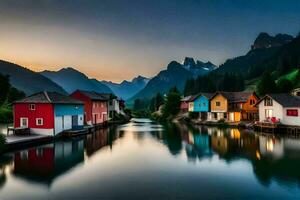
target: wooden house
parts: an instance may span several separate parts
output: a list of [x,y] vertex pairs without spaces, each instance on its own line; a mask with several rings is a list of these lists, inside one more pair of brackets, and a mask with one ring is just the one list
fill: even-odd
[[56,92],[51,92],[43,91],[45,92],[40,92],[27,97],[21,100],[14,102],[13,108],[14,110],[14,128],[29,128],[31,133],[47,135],[53,136],[58,134],[66,130],[83,129],[83,104],[81,101],[77,100],[65,95],[60,94]]
[[109,99],[101,94],[99,93],[94,92],[90,91],[76,90],[77,91],[73,92],[70,96],[83,102],[84,102],[84,120],[85,124],[92,125],[102,124],[108,120],[108,107]]
[[210,98],[215,94],[211,93],[201,93],[192,97],[189,103],[189,111],[191,112],[195,112],[199,113],[200,119],[205,120],[207,119],[207,114],[210,110]]
[[292,96],[288,94],[269,94],[265,96],[262,99],[256,103],[259,110],[259,121],[262,122],[279,122],[285,125],[298,126],[300,126],[300,118],[299,114],[300,110],[300,98],[295,96]]
[[185,96],[187,97],[183,97],[181,100],[180,109],[181,112],[188,112],[189,110],[189,106],[190,98],[191,100],[192,96]]
[[210,111],[208,114],[208,121],[214,121],[223,120],[231,122],[238,122],[242,120],[248,121],[255,120],[258,116],[258,110],[255,105],[259,99],[255,92],[217,92],[211,97],[210,104]]

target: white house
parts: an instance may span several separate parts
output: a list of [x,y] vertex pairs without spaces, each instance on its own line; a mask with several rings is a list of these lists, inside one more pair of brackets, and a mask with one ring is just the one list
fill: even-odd
[[292,90],[291,94],[294,96],[300,96],[300,88],[295,88],[297,89]]
[[259,111],[259,121],[278,121],[283,124],[286,125],[291,125],[300,126],[300,115],[299,117],[300,109],[300,98],[298,97],[292,96],[288,94],[269,94],[265,96],[261,99],[261,100],[257,102],[256,106],[258,107]]
[[119,114],[121,113],[120,105],[120,101],[115,95],[111,94],[101,94],[101,96],[105,97],[108,101],[109,102],[108,105],[108,118],[111,119],[115,116],[116,113]]

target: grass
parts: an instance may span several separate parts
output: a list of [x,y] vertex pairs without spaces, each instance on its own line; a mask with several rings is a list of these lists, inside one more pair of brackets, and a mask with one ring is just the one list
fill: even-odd
[[290,72],[286,74],[279,77],[276,81],[276,84],[279,80],[283,79],[287,79],[289,80],[294,84],[296,84],[298,80],[299,74],[299,69],[295,69]]

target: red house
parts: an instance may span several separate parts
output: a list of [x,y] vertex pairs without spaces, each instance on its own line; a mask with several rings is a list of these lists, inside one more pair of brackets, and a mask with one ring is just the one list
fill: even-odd
[[191,100],[193,96],[185,96],[187,97],[183,97],[181,100],[180,109],[180,111],[186,113],[184,112],[188,112],[189,107],[189,103]]
[[21,100],[14,102],[14,128],[29,128],[31,133],[38,134],[48,135],[53,136],[58,134],[66,130],[75,129],[83,129],[83,102],[65,95],[60,94],[56,92],[51,92],[43,91],[45,92],[40,92],[27,97]]
[[96,92],[90,91],[77,90],[70,95],[70,96],[83,102],[84,102],[84,120],[85,124],[92,125],[100,124],[105,122],[109,119],[107,119],[108,107],[108,102],[109,100],[104,96]]

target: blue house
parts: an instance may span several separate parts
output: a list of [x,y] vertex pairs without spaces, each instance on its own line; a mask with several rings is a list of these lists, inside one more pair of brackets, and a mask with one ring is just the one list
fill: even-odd
[[215,94],[211,93],[201,93],[199,94],[194,96],[192,100],[191,101],[189,106],[193,108],[188,111],[196,112],[200,113],[200,117],[202,120],[206,120],[207,116],[207,112],[211,111],[210,110],[210,98]]

